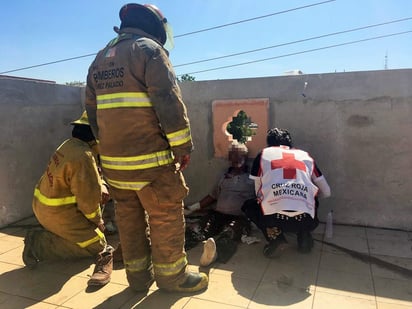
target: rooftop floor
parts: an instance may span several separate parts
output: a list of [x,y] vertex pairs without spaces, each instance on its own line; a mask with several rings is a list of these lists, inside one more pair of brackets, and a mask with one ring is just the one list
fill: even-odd
[[[313,251],[309,254],[299,254],[296,249],[296,237],[290,233],[286,235],[290,245],[279,259],[266,259],[261,252],[265,241],[248,245],[240,244],[237,252],[227,264],[214,263],[209,269],[200,269],[209,272],[209,288],[201,293],[191,295],[163,292],[158,290],[155,284],[150,288],[149,293],[137,293],[128,288],[124,269],[116,264],[110,283],[98,290],[88,290],[87,281],[94,268],[93,261],[87,260],[42,264],[33,271],[25,268],[21,257],[25,232],[24,224],[30,224],[29,220],[0,230],[0,308],[105,308],[183,308],[187,309],[194,308],[299,308],[326,309],[349,308],[400,309],[412,308],[412,232],[335,225],[333,239],[323,239],[324,226],[320,225],[313,235],[316,239]],[[202,246],[198,246],[188,251],[188,256],[191,269],[198,270]],[[254,229],[254,236],[262,238],[258,231]]]

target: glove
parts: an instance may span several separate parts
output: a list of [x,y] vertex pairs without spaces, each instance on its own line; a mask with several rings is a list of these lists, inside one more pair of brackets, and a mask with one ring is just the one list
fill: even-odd
[[194,212],[198,210],[200,210],[201,206],[200,208],[200,204],[201,203],[197,202],[193,204],[188,206],[184,209],[184,214],[185,216],[189,215]]

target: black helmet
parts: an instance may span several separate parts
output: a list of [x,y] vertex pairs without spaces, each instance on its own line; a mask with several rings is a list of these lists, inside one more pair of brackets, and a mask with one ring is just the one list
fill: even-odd
[[164,45],[168,39],[172,39],[169,34],[169,28],[166,19],[161,12],[157,7],[151,4],[145,4],[143,5],[134,3],[130,3],[122,6],[119,12],[119,17],[121,21],[120,29],[127,27],[137,28],[142,30],[153,36],[158,39],[161,44]]

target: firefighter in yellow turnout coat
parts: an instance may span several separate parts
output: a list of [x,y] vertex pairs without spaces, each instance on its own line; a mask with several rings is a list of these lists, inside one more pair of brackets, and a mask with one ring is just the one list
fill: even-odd
[[[104,227],[100,205],[101,199],[101,180],[91,147],[96,142],[87,120],[87,116],[85,112],[80,119],[73,122],[72,138],[65,141],[60,145],[51,157],[46,169],[35,188],[32,206],[35,216],[44,229],[40,230],[36,229],[28,231],[25,240],[25,246],[23,254],[23,260],[28,267],[33,268],[41,261],[90,257],[99,257],[95,272],[88,284],[99,285],[105,284],[110,280],[112,249],[107,243],[103,233]],[[97,274],[102,265],[107,269],[101,274]]]
[[99,53],[89,68],[86,91],[86,108],[92,128],[99,141],[103,173],[117,203],[116,217],[127,277],[131,287],[139,291],[146,291],[155,279],[159,288],[170,291],[193,292],[207,288],[208,280],[205,273],[188,272],[186,254],[184,250],[184,237],[185,225],[182,202],[188,192],[181,170],[188,164],[193,146],[187,114],[168,54],[163,46],[166,42],[168,24],[160,11],[154,5],[127,4],[121,8],[119,14],[121,21],[120,29],[114,27],[118,35]]

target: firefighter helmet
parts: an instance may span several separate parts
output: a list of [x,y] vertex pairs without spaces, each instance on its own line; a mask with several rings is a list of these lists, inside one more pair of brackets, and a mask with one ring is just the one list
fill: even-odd
[[143,5],[134,3],[130,3],[122,6],[119,12],[119,17],[122,23],[120,28],[129,27],[136,27],[148,33],[158,39],[161,44],[167,49],[169,50],[174,47],[173,40],[173,32],[171,27],[162,13],[155,5],[149,4],[145,4]]
[[73,125],[86,125],[90,126],[90,125],[86,111],[84,111],[80,117],[80,118],[70,123]]

